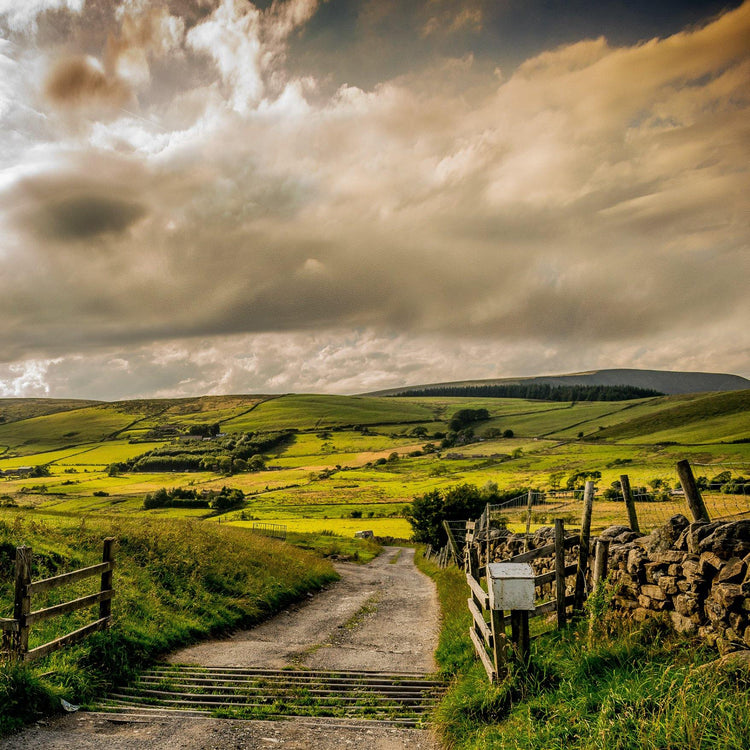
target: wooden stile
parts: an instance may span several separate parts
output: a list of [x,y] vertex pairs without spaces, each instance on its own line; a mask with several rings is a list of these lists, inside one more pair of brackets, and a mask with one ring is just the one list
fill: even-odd
[[[529,620],[534,617],[556,613],[558,627],[564,626],[567,620],[567,611],[577,600],[575,594],[566,595],[566,578],[578,573],[580,562],[565,565],[565,551],[573,547],[582,545],[581,537],[577,535],[566,536],[562,519],[556,519],[554,542],[539,548],[521,553],[501,562],[514,563],[530,562],[542,556],[555,555],[555,571],[534,576],[534,588],[556,582],[556,595],[553,600],[545,602],[528,611],[514,610],[509,613],[490,609],[489,596],[480,583],[479,569],[474,550],[489,538],[489,508],[477,522],[466,522],[467,534],[467,544],[465,554],[467,584],[472,596],[466,601],[473,620],[470,635],[478,657],[481,661],[491,681],[496,681],[504,672],[511,650],[521,661],[527,661],[529,654]],[[588,520],[584,517],[584,527],[590,536],[591,508],[593,500],[593,483],[589,483],[587,490]],[[505,624],[509,619],[511,626],[511,636],[509,641],[505,633]],[[483,571],[481,575],[488,576],[488,571]],[[489,623],[486,618],[489,610]]]

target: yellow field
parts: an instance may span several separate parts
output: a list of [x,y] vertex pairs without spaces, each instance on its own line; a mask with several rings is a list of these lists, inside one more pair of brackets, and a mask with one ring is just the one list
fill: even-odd
[[[409,538],[413,532],[407,520],[400,518],[334,519],[264,518],[261,523],[272,523],[286,526],[288,531],[301,532],[318,532],[329,530],[343,536],[353,536],[355,532],[365,530],[372,530],[376,536],[390,536],[398,538]],[[254,521],[230,521],[231,525],[246,527],[251,527]]]

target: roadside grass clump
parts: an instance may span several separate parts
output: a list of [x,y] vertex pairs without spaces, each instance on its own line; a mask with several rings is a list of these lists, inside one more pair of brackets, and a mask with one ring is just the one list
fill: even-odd
[[470,621],[466,604],[467,590],[463,572],[453,566],[443,570],[417,556],[419,567],[436,581],[442,610],[442,631],[436,656],[442,675],[453,677],[450,688],[432,716],[445,747],[466,750],[600,750],[666,750],[739,750],[750,746],[750,668],[717,662],[717,653],[700,642],[672,632],[666,620],[653,619],[639,625],[623,621],[610,612],[602,614],[607,624],[591,628],[584,618],[562,630],[546,632],[533,639],[529,665],[513,665],[499,685],[490,685],[468,637]]
[[287,532],[287,542],[301,549],[312,551],[324,557],[344,561],[360,563],[368,563],[382,552],[383,546],[371,539],[363,539],[351,537],[345,537],[330,530],[323,530],[317,533]]
[[[12,616],[14,547],[25,544],[34,548],[33,579],[99,562],[103,537],[113,536],[117,539],[112,628],[88,637],[82,643],[25,666],[6,662],[0,665],[0,733],[8,731],[59,706],[59,697],[76,704],[89,702],[112,685],[132,680],[141,668],[161,654],[204,638],[261,621],[306,593],[318,589],[337,577],[329,562],[293,546],[232,527],[171,519],[100,519],[84,522],[58,518],[24,521],[20,515],[8,521],[10,511],[0,512],[0,616]],[[83,610],[33,626],[29,637],[32,648],[94,620],[96,612]],[[39,608],[91,593],[99,587],[97,577],[36,597],[31,606]]]

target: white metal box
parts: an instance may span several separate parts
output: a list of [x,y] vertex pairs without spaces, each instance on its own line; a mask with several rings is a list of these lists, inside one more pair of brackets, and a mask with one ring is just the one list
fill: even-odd
[[490,608],[494,610],[535,610],[535,592],[534,573],[530,563],[489,563],[488,568],[488,574],[487,578]]

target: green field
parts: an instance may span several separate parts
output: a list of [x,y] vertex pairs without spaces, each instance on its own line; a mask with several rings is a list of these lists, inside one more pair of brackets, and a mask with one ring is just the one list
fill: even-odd
[[418,403],[401,403],[393,399],[360,397],[313,395],[288,395],[266,401],[247,414],[227,421],[221,425],[226,432],[267,431],[291,428],[301,430],[322,429],[350,425],[375,425],[383,423],[398,423],[428,421],[435,415],[425,406]]
[[[253,519],[281,523],[298,530],[332,530],[347,534],[369,527],[388,535],[408,536],[409,528],[401,514],[415,495],[464,483],[483,486],[492,481],[503,491],[529,487],[546,490],[563,485],[576,471],[601,471],[600,491],[627,472],[634,486],[644,487],[656,479],[676,484],[675,462],[690,458],[697,474],[710,478],[724,471],[750,476],[750,442],[750,418],[750,391],[663,397],[624,402],[556,403],[521,399],[383,398],[312,395],[206,397],[202,399],[152,400],[89,405],[74,402],[18,404],[3,399],[3,408],[16,419],[0,424],[0,471],[0,504],[70,516],[129,515],[179,516],[216,519],[219,514],[208,508],[142,510],[143,496],[162,487],[218,490],[227,485],[245,492],[244,506],[222,514],[228,522],[244,523],[237,514],[242,510],[249,524]],[[177,433],[185,433],[192,424],[216,424],[230,442],[240,433],[294,430],[286,444],[265,455],[265,470],[223,474],[212,471],[120,472],[110,477],[108,464],[127,461],[153,449],[193,450],[194,443],[169,443]],[[475,423],[473,442],[439,449],[452,415],[465,408],[489,410],[490,419]],[[594,525],[625,521],[623,505],[598,502]],[[746,510],[747,498],[718,496],[712,507],[718,517]],[[680,507],[677,501],[642,505],[645,524],[654,523]],[[48,476],[18,476],[17,469],[26,466],[45,466]],[[514,438],[482,438],[491,430],[513,430]],[[534,524],[548,522],[551,508],[535,509]],[[572,504],[556,511],[574,519],[578,509]],[[422,455],[421,447],[431,442],[438,450]],[[161,440],[143,441],[154,433],[167,435]]]

